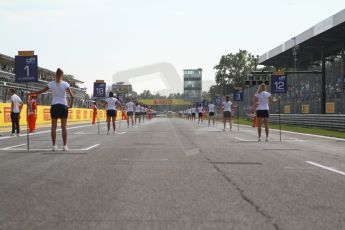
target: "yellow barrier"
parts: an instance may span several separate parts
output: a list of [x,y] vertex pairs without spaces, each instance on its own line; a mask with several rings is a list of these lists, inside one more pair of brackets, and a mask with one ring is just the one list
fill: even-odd
[[189,106],[187,105],[192,105],[192,101],[181,99],[139,99],[139,102],[148,105],[184,105]]
[[[69,121],[73,122],[90,121],[91,124],[93,113],[92,109],[82,108],[73,108],[69,110],[68,122]],[[11,117],[10,119],[11,111],[11,103],[0,103],[0,127],[9,126],[11,125]],[[37,119],[36,124],[47,124],[51,123],[50,110],[50,106],[37,106]],[[26,125],[27,121],[26,116],[26,105],[24,105],[21,114],[20,125]],[[106,120],[106,110],[98,110],[98,120]],[[122,113],[120,110],[117,114],[118,119],[122,117]]]
[[310,112],[310,108],[309,110],[310,107],[309,104],[302,104],[302,113],[309,113]]
[[335,113],[335,103],[333,102],[330,102],[326,103],[326,113]]

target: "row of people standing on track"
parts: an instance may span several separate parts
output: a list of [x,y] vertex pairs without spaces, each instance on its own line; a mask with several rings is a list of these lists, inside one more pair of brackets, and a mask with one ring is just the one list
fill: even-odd
[[[210,102],[208,106],[204,108],[200,103],[198,105],[179,112],[179,116],[183,116],[187,119],[191,121],[195,121],[196,115],[198,113],[198,124],[203,123],[203,119],[208,112],[208,125],[210,126],[212,120],[213,125],[215,125],[215,115],[217,111],[222,114],[223,126],[223,131],[225,131],[227,122],[228,122],[230,127],[230,132],[232,129],[232,110],[238,106],[232,104],[230,100],[230,96],[226,96],[226,101],[217,107],[213,102]],[[266,85],[263,83],[259,85],[259,86],[257,91],[254,96],[253,100],[254,108],[257,117],[258,125],[258,142],[261,142],[262,124],[265,128],[265,132],[266,136],[265,141],[269,141],[269,104],[279,102],[280,98],[273,99],[271,93],[267,92]]]
[[[35,128],[36,115],[37,111],[36,97],[41,94],[47,91],[51,91],[52,95],[52,99],[50,111],[51,119],[51,132],[52,150],[54,151],[58,150],[56,142],[56,137],[57,123],[60,118],[61,122],[62,137],[63,147],[63,151],[68,151],[67,142],[67,126],[68,110],[73,107],[74,99],[74,95],[70,86],[64,79],[64,72],[59,68],[58,68],[55,75],[55,80],[50,82],[39,91],[32,92],[27,95],[29,99],[28,108],[28,118],[30,132],[33,132]],[[23,107],[23,102],[16,93],[14,89],[10,89],[9,93],[11,97],[11,109],[12,131],[12,135],[16,135],[19,136],[20,132],[20,114]],[[113,122],[113,131],[116,132],[116,126],[115,122],[117,105],[122,106],[119,100],[115,98],[112,92],[111,92],[105,102],[107,109],[107,124],[108,134],[110,131],[110,122]],[[132,126],[134,125],[133,118],[133,111],[136,116],[135,122],[138,118],[141,122],[141,117],[144,120],[148,110],[150,110],[147,106],[133,103],[131,98],[125,105],[127,112],[127,123],[129,128],[129,118],[132,117]],[[95,123],[97,114],[97,105],[95,102],[92,107],[94,115],[92,123]],[[69,102],[67,99],[67,92],[69,95]]]
[[[121,118],[127,117],[127,127],[129,128],[131,122],[131,126],[134,127],[134,125],[138,123],[139,125],[143,122],[144,122],[147,115],[150,110],[148,106],[138,102],[134,103],[131,97],[127,98],[127,102],[123,105],[122,104],[116,97],[115,99],[113,92],[109,92],[109,96],[105,101],[107,120],[107,134],[110,134],[110,123],[112,123],[113,131],[114,135],[116,132],[116,121],[118,107],[122,112],[122,114],[126,114]],[[94,107],[94,114],[96,113],[97,115],[97,109],[98,108]]]
[[[73,95],[71,91],[67,82],[63,81],[63,71],[59,68],[56,73],[55,81],[51,81],[41,90],[36,92],[32,92],[27,95],[28,100],[27,103],[27,116],[28,128],[30,133],[34,133],[36,129],[37,111],[37,101],[36,99],[38,95],[49,90],[53,91],[52,92],[53,98],[51,107],[52,129],[51,136],[53,145],[53,149],[57,149],[55,143],[56,139],[56,135],[57,119],[62,119],[62,129],[64,146],[64,150],[68,150],[67,143],[67,133],[66,128],[68,112],[67,103],[66,95],[66,91],[70,92],[71,100],[73,100]],[[9,91],[9,95],[11,96],[11,115],[12,129],[11,136],[20,136],[20,121],[21,117],[20,115],[24,104],[22,100],[16,93],[15,89],[11,88]],[[73,107],[73,102],[69,105]]]
[[127,100],[123,113],[127,113],[127,128],[129,128],[131,123],[132,128],[138,122],[139,125],[144,122],[146,118],[148,118],[149,113],[151,113],[151,108],[148,106],[138,102],[134,103],[132,99],[130,96]]
[[217,112],[221,113],[222,114],[223,122],[223,131],[226,131],[226,124],[229,123],[230,131],[232,130],[232,113],[233,109],[237,107],[237,106],[233,104],[230,100],[230,96],[226,96],[226,101],[221,104],[222,105],[217,107],[211,100],[207,107],[202,106],[202,104],[198,104],[197,106],[191,107],[183,111],[180,111],[180,116],[184,116],[187,120],[194,121],[192,122],[196,121],[196,115],[198,115],[198,124],[203,124],[203,122],[206,116],[206,113],[208,113],[208,126],[210,126],[212,121],[212,125],[215,126],[215,117]]

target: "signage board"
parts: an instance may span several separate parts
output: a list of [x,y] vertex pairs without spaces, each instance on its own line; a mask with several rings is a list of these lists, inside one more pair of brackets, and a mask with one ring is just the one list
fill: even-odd
[[125,94],[117,94],[117,98],[121,103],[122,104],[126,103],[125,98]]
[[244,95],[242,90],[235,90],[233,94],[233,101],[238,101],[236,102],[243,101],[243,97]]
[[33,55],[35,56],[15,56],[15,82],[19,83],[38,82],[38,64],[37,55]]
[[282,93],[287,93],[287,76],[285,75],[271,75],[271,93],[275,93],[279,94]]
[[95,82],[94,85],[93,97],[98,98],[105,98],[106,96],[106,83],[99,83]]

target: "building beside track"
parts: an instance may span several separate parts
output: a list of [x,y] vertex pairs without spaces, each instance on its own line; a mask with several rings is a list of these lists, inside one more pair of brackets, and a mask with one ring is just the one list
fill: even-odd
[[184,72],[184,96],[187,98],[185,99],[199,100],[201,99],[202,91],[202,69],[200,68],[198,69],[185,69]]
[[[283,113],[300,114],[345,114],[345,9],[326,19],[259,57],[259,64],[267,66],[273,66],[279,69],[297,73],[292,73],[288,74],[288,90],[287,94],[281,95],[282,101],[282,105],[281,109]],[[245,90],[244,96],[247,103],[247,108],[251,107],[252,98],[257,87],[253,87]],[[272,106],[273,113],[277,112],[277,106]]]
[[[8,89],[12,88],[16,89],[17,93],[22,99],[24,101],[26,101],[26,95],[27,93],[25,84],[17,83],[15,81],[15,62],[14,58],[0,53],[0,103],[10,102],[10,98],[8,95]],[[86,92],[86,88],[82,86],[84,82],[83,82],[75,78],[73,75],[65,74],[64,78],[70,85],[75,95],[75,106],[80,107],[89,108],[92,102],[90,101],[88,96]],[[32,91],[41,89],[46,86],[48,82],[54,79],[55,75],[55,71],[49,70],[45,68],[39,67],[38,70],[39,78],[38,82],[28,84],[28,91]],[[41,95],[37,98],[39,105],[50,105],[52,98],[51,93],[46,93]]]

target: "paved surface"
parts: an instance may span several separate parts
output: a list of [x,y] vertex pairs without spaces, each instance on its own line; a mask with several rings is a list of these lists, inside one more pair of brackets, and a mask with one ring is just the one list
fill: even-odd
[[255,130],[251,128],[241,127],[240,132],[222,132],[220,124],[216,127],[192,124],[184,120],[159,118],[146,123],[141,127],[127,129],[122,123],[117,135],[105,135],[103,124],[100,131],[104,134],[97,135],[97,126],[73,126],[69,131],[69,152],[50,152],[49,130],[43,129],[35,135],[31,136],[31,152],[25,151],[26,136],[15,138],[0,137],[0,230],[23,229],[82,229],[102,230],[119,229],[246,229],[264,230],[277,229],[326,230],[345,229],[345,141],[294,134],[283,133],[283,142],[279,142],[277,132],[272,132],[271,142],[258,143]]

